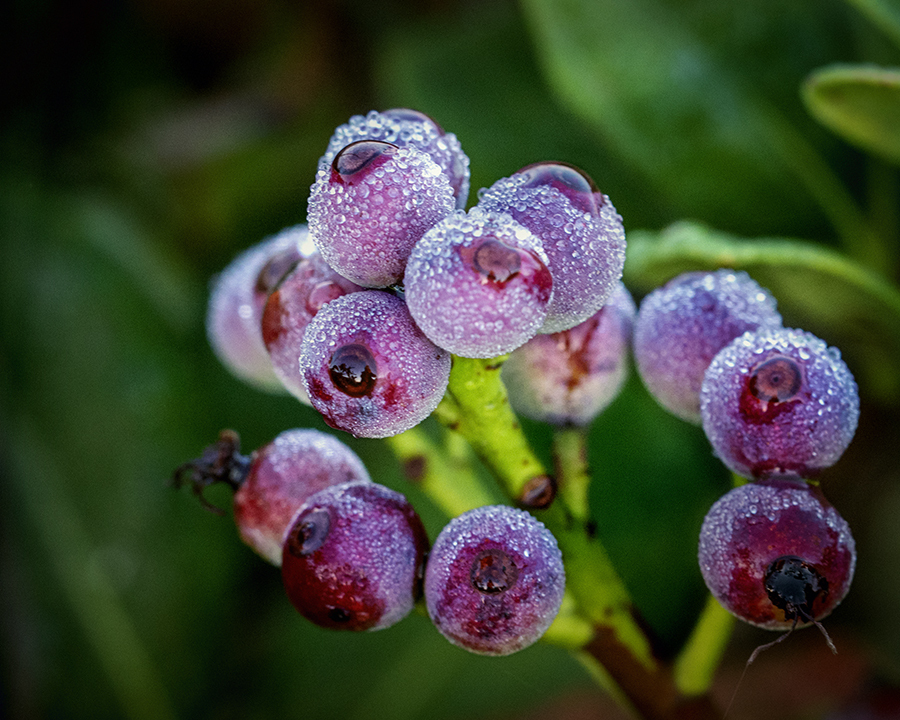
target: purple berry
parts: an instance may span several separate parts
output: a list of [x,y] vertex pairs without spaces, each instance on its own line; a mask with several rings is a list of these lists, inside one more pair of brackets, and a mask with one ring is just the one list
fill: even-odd
[[213,281],[206,319],[208,339],[219,360],[236,376],[260,389],[279,390],[283,387],[274,372],[268,353],[263,343],[260,327],[262,312],[268,295],[277,283],[309,249],[307,226],[301,225],[286,229],[240,254]]
[[628,290],[620,283],[604,307],[587,320],[571,329],[549,335],[537,335],[512,353],[502,367],[502,378],[509,391],[510,403],[516,412],[532,419],[559,425],[587,425],[612,402],[619,393],[627,377],[629,348],[636,309]]
[[454,210],[455,205],[449,181],[440,168],[428,155],[412,147],[400,147],[383,141],[363,140],[349,145],[336,154],[331,164],[321,163],[309,198],[308,221],[315,243],[328,264],[349,280],[366,287],[385,287],[398,283],[402,278],[407,259],[413,247],[426,231]]
[[846,522],[826,500],[819,489],[799,479],[780,479],[747,484],[733,489],[712,506],[702,525],[699,547],[700,568],[710,592],[730,612],[749,623],[772,630],[789,629],[796,623],[803,624],[821,620],[839,604],[849,589],[856,563],[855,543]]
[[506,353],[525,342],[536,333],[543,323],[552,294],[553,284],[540,243],[530,232],[507,215],[486,213],[476,208],[468,214],[457,212],[437,224],[416,244],[410,257],[404,280],[406,301],[417,324],[434,343],[452,353],[466,357],[487,358]]
[[404,302],[392,294],[374,289],[341,296],[324,306],[307,326],[300,359],[301,374],[313,407],[321,413],[328,424],[362,437],[384,437],[397,434],[418,424],[436,408],[446,390],[450,368],[450,355],[433,344],[414,323]]
[[415,510],[401,494],[375,483],[350,483],[327,488],[311,496],[296,514],[284,543],[282,559],[282,578],[289,599],[299,612],[315,624],[329,628],[361,631],[382,629],[393,625],[408,614],[421,593],[421,584],[428,543],[426,532]]
[[318,252],[314,252],[311,256],[300,262],[282,281],[270,295],[264,309],[261,322],[263,341],[270,355],[274,372],[288,390],[304,403],[310,404],[300,373],[299,362],[303,338],[308,324],[324,304],[345,294],[364,289],[335,272],[324,260]]
[[699,272],[685,273],[647,295],[641,303],[634,329],[634,354],[639,373],[648,390],[662,407],[684,420],[697,424],[701,423],[700,406],[700,390],[706,369],[719,350],[744,332],[762,327],[780,327],[781,321],[774,298],[745,273],[724,269],[706,273]]
[[564,592],[565,576],[562,558],[555,539],[542,523],[526,512],[506,506],[485,506],[468,512],[452,520],[439,534],[428,560],[425,578],[425,600],[430,617],[437,628],[450,642],[475,653],[498,656],[511,654],[534,643],[542,636],[558,613]]
[[345,124],[336,129],[320,162],[331,163],[336,155],[348,144],[362,140],[376,140],[391,143],[400,147],[409,146],[429,155],[447,176],[454,195],[456,208],[461,209],[465,207],[469,191],[469,159],[463,151],[457,138],[453,133],[447,133],[430,117],[418,111],[404,108],[397,108],[381,112],[371,111],[365,116],[360,115],[354,116]]
[[784,473],[810,477],[835,463],[849,444],[856,430],[859,414],[858,389],[853,377],[837,350],[813,335],[799,330],[778,328],[746,333],[733,341],[716,356],[707,370],[701,392],[701,407],[704,429],[718,457],[736,474],[757,478]]
[[592,180],[582,170],[563,163],[546,162],[530,165],[479,193],[479,206],[488,211],[508,213],[540,239],[548,258],[548,266],[554,280],[554,293],[541,332],[550,334],[571,328],[590,317],[602,307],[622,276],[625,257],[625,237],[622,220],[607,197],[598,191]]

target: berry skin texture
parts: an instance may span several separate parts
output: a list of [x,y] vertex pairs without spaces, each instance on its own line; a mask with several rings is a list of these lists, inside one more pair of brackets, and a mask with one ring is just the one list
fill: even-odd
[[415,510],[401,494],[375,483],[348,483],[325,489],[311,496],[296,514],[284,543],[282,561],[282,578],[287,595],[299,612],[312,622],[323,627],[358,631],[383,629],[396,623],[408,614],[421,593],[421,584],[428,544],[426,532]]
[[636,308],[628,290],[620,283],[604,307],[594,315],[573,328],[549,335],[538,335],[512,352],[502,369],[502,378],[508,390],[511,406],[520,415],[559,426],[572,425],[586,426],[615,399],[627,378],[629,349]]
[[859,415],[859,396],[855,380],[837,350],[810,333],[792,329],[769,329],[747,333],[734,340],[715,357],[706,373],[701,392],[701,409],[704,429],[717,456],[734,472],[743,476],[757,478],[780,474],[795,474],[808,479],[840,458],[855,433]]
[[855,543],[846,522],[826,500],[819,489],[801,480],[785,478],[748,484],[733,489],[714,504],[703,522],[699,545],[699,561],[702,574],[711,593],[727,610],[748,623],[771,630],[785,630],[792,627],[796,618],[799,625],[823,619],[841,602],[850,587],[856,564]]
[[447,388],[451,361],[448,353],[431,342],[414,323],[404,302],[388,292],[367,290],[342,296],[324,305],[307,327],[299,361],[305,387],[312,404],[329,425],[361,437],[387,437],[411,428],[426,418],[437,406]]
[[548,266],[554,281],[554,293],[540,332],[550,334],[574,327],[598,311],[604,304],[623,275],[626,242],[622,221],[608,197],[599,192],[590,177],[578,168],[562,163],[545,162],[530,165],[480,191],[478,206],[486,211],[508,213],[538,237],[548,258]]
[[363,289],[332,270],[317,251],[301,261],[281,282],[269,296],[263,311],[261,323],[263,340],[270,357],[274,372],[287,390],[305,404],[310,404],[300,373],[299,358],[306,327],[321,307],[328,302],[345,294]]
[[313,494],[327,487],[350,482],[370,482],[369,474],[358,456],[347,446],[331,435],[311,429],[296,429],[282,432],[270,443],[253,453],[247,474],[235,493],[233,500],[235,521],[242,539],[261,556],[276,566],[281,564],[283,541],[292,519],[299,507]]
[[553,292],[553,281],[546,264],[547,258],[537,238],[508,215],[487,213],[475,208],[469,213],[458,212],[446,218],[426,233],[414,247],[408,262],[404,280],[405,295],[411,314],[420,328],[435,344],[456,355],[474,358],[490,358],[509,352],[533,337],[543,323]]
[[275,373],[261,336],[260,325],[263,309],[270,292],[281,278],[310,249],[307,226],[297,225],[266,239],[237,256],[212,282],[206,320],[207,335],[211,346],[222,364],[235,376],[260,389],[282,392],[283,388]]
[[694,424],[701,424],[700,393],[704,373],[715,355],[726,345],[744,332],[763,327],[781,327],[782,320],[773,297],[745,273],[725,269],[712,272],[685,273],[647,295],[641,303],[634,330],[634,354],[638,371],[647,389],[662,407],[679,417]]
[[468,512],[450,521],[436,539],[427,563],[425,579],[425,599],[429,615],[437,628],[451,643],[477,654],[496,656],[509,655],[531,645],[542,636],[558,613],[564,592],[565,576],[561,555],[555,539],[542,523],[526,512],[507,506],[484,506]]
[[426,231],[455,209],[455,202],[448,178],[428,155],[412,147],[401,147],[381,141],[361,140],[346,147],[336,154],[331,164],[321,163],[309,197],[308,222],[316,245],[328,264],[349,280],[364,287],[381,288],[397,284],[402,278],[407,259],[413,247]]

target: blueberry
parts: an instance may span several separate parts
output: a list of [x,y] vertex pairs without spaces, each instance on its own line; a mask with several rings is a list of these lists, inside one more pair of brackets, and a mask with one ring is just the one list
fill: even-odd
[[502,369],[502,378],[509,391],[510,403],[516,412],[532,419],[559,425],[587,425],[614,400],[622,388],[628,373],[628,356],[635,313],[635,305],[628,290],[620,283],[603,308],[585,321],[571,329],[548,335],[538,335],[512,352]]
[[542,523],[526,512],[506,506],[485,506],[468,512],[450,521],[436,539],[427,563],[425,578],[425,600],[429,615],[437,628],[450,642],[475,653],[498,656],[511,654],[536,642],[545,632],[559,611],[564,591],[565,577],[561,554],[555,539]]
[[421,329],[435,344],[456,355],[480,358],[496,357],[521,345],[536,333],[543,323],[553,290],[553,282],[546,265],[546,257],[537,239],[508,215],[486,213],[476,208],[469,213],[457,212],[436,225],[416,244],[410,257],[404,279],[405,295],[411,314]]
[[856,563],[855,543],[846,522],[826,500],[819,489],[799,479],[783,477],[744,485],[733,489],[713,505],[703,522],[699,545],[699,561],[702,574],[711,593],[729,611],[746,622],[768,629],[781,630],[821,620],[839,604],[849,590]]
[[362,437],[384,437],[397,434],[418,424],[434,410],[446,390],[450,368],[450,354],[433,344],[414,323],[403,300],[384,291],[367,290],[342,296],[324,306],[307,326],[299,361],[301,374],[313,407],[321,413],[328,424]]
[[786,473],[809,477],[834,464],[841,456],[855,434],[859,413],[858,387],[838,351],[810,333],[791,329],[775,328],[746,333],[734,340],[714,357],[706,373],[701,392],[701,409],[704,429],[718,457],[735,473],[755,478]]
[[700,390],[706,369],[718,351],[744,332],[762,327],[780,327],[781,321],[774,298],[745,273],[724,269],[719,271],[688,273],[681,275],[647,295],[641,303],[634,330],[634,353],[638,371],[646,387],[660,405],[680,418],[696,424],[700,424]]
[[327,488],[309,497],[294,517],[284,542],[282,558],[282,579],[289,599],[301,614],[316,624],[328,628],[352,630],[379,630],[394,624],[407,615],[420,595],[425,558],[428,548],[427,535],[419,517],[404,496],[383,486],[373,483],[348,483]]
[[299,224],[265,240],[236,257],[213,281],[206,321],[208,339],[219,360],[236,376],[249,383],[262,389],[279,390],[282,386],[273,370],[271,361],[262,340],[260,325],[263,309],[270,292],[281,278],[309,250],[307,226]]
[[621,278],[625,259],[625,237],[622,220],[607,197],[598,191],[589,176],[577,168],[563,163],[545,162],[527,166],[510,177],[502,179],[480,192],[478,206],[487,211],[508,213],[538,237],[548,258],[548,266],[554,281],[554,295],[541,329],[541,333],[555,333],[575,326],[597,312],[604,304]]

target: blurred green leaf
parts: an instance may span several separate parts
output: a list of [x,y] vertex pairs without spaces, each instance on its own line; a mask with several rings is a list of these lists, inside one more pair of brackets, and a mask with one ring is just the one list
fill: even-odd
[[900,46],[900,3],[896,0],[845,0],[853,6],[892,39],[894,43]]
[[803,97],[811,114],[827,127],[851,143],[900,164],[900,69],[869,66],[835,65],[817,70],[808,78],[803,87]]
[[841,350],[858,379],[863,393],[887,402],[896,402],[900,397],[900,374],[898,368],[900,353],[900,290],[876,274],[835,252],[810,243],[781,239],[740,239],[695,223],[682,222],[659,232],[630,232],[625,281],[635,291],[646,292],[683,272],[725,267],[746,271],[777,298],[786,325],[805,329],[821,337]]

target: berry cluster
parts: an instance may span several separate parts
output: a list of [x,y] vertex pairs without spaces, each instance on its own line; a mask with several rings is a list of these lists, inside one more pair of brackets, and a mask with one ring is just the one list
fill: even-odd
[[858,390],[838,351],[806,331],[783,328],[773,297],[745,274],[722,270],[714,273],[690,273],[677,278],[644,298],[636,321],[634,343],[637,366],[646,386],[663,407],[690,421],[700,422],[718,457],[735,473],[753,481],[735,488],[714,504],[703,522],[699,546],[700,567],[708,588],[724,607],[747,622],[770,629],[791,629],[799,623],[818,623],[846,596],[855,568],[855,545],[847,525],[810,479],[839,459],[855,433],[859,412]]

